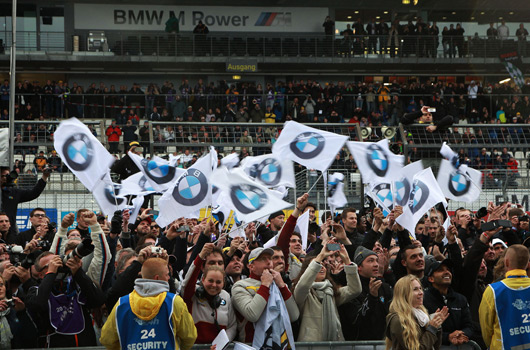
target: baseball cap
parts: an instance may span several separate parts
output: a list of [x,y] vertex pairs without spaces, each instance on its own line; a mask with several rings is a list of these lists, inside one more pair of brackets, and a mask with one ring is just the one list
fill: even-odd
[[451,260],[450,259],[446,259],[442,261],[435,261],[432,263],[430,265],[427,271],[426,272],[426,276],[429,277],[437,270],[443,265],[447,266],[450,270],[451,269],[453,268],[453,264]]
[[133,141],[129,143],[129,147],[138,146],[140,146],[139,142],[135,141]]
[[377,254],[371,250],[368,249],[362,246],[359,246],[356,250],[354,255],[354,259],[353,259],[355,264],[360,265],[367,257],[371,255],[376,255],[377,257]]
[[492,240],[492,245],[495,246],[497,244],[502,244],[504,248],[508,248],[505,242],[498,238],[496,238]]
[[248,260],[249,264],[251,263],[258,258],[263,254],[270,254],[271,256],[274,254],[274,250],[270,248],[267,248],[260,247],[256,248],[250,252]]

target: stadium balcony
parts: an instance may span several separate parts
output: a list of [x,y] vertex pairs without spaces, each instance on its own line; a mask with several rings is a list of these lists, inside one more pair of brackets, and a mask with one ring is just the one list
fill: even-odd
[[[399,36],[397,44],[390,44],[387,37],[375,36],[327,36],[322,34],[290,35],[282,33],[257,34],[253,33],[212,33],[205,35],[182,33],[176,35],[163,32],[119,32],[113,31],[101,32],[106,40],[87,48],[86,39],[90,31],[76,32],[81,39],[80,51],[66,51],[63,32],[45,32],[38,36],[33,32],[19,31],[17,35],[17,59],[24,66],[31,66],[36,63],[46,62],[48,68],[54,70],[79,71],[83,69],[118,70],[142,68],[146,71],[145,63],[153,64],[146,70],[156,72],[162,69],[178,72],[181,68],[197,70],[210,69],[226,71],[229,64],[236,68],[232,72],[262,73],[284,71],[302,71],[324,69],[331,63],[336,71],[361,72],[392,72],[393,66],[415,64],[414,73],[432,73],[434,63],[437,72],[447,73],[473,66],[475,73],[485,73],[502,72],[503,67],[499,63],[499,50],[518,51],[517,37],[510,37],[505,40],[489,39],[485,36],[419,36],[415,35]],[[8,67],[11,35],[8,30],[0,33],[0,40],[5,43],[5,55],[0,54],[0,66]],[[380,40],[375,50],[369,50],[368,42]],[[182,65],[175,68],[175,62]],[[278,63],[284,64],[279,69]]]

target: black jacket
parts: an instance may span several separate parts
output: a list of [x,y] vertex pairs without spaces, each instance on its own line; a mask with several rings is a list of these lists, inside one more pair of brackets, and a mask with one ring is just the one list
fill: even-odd
[[372,296],[369,291],[369,279],[359,275],[362,287],[362,291],[360,295],[351,301],[342,305],[339,309],[339,313],[343,327],[344,333],[345,340],[351,341],[362,340],[382,340],[384,336],[386,324],[386,316],[388,312],[393,293],[391,288],[387,283],[383,282],[378,292],[378,297]]
[[445,306],[447,306],[449,310],[449,317],[444,322],[442,326],[442,345],[451,345],[448,335],[456,330],[462,330],[470,339],[473,334],[471,316],[468,303],[465,297],[461,294],[454,292],[450,287],[444,301],[444,297],[438,290],[433,287],[429,287],[424,294],[424,305],[430,314],[435,313],[437,309],[441,309]]
[[23,189],[15,187],[3,187],[1,191],[1,211],[5,212],[9,218],[11,225],[10,232],[17,234],[16,222],[16,218],[17,208],[19,203],[31,201],[39,197],[43,191],[47,183],[41,178],[37,183],[32,189]]
[[112,165],[111,170],[113,172],[119,174],[121,180],[123,180],[136,173],[140,171],[138,167],[134,162],[129,156],[127,153],[122,159],[117,161]]

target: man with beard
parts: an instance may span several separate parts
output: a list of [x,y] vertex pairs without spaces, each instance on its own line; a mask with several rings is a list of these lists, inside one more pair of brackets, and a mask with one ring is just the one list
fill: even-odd
[[5,243],[9,244],[13,244],[15,240],[15,236],[14,234],[10,232],[10,229],[11,225],[8,217],[6,213],[0,212],[0,237]]
[[379,264],[379,257],[375,252],[364,247],[360,246],[355,252],[354,261],[357,265],[362,288],[361,294],[351,301],[342,305],[339,311],[343,328],[353,330],[344,334],[346,340],[379,340],[383,339],[386,325],[386,317],[392,297],[392,291],[390,286],[381,280]]

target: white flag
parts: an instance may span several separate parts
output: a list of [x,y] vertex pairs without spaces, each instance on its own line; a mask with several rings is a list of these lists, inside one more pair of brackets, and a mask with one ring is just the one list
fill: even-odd
[[296,187],[293,165],[292,161],[283,157],[278,157],[272,153],[255,157],[246,157],[242,160],[240,165],[249,177],[256,180],[259,183],[269,188],[284,186],[294,188]]
[[232,153],[222,158],[220,162],[222,166],[224,166],[228,168],[229,169],[231,169],[235,167],[239,164],[240,160],[239,159],[239,155],[236,153]]
[[141,171],[132,175],[125,179],[121,183],[121,190],[120,194],[124,196],[127,195],[140,195],[142,196],[151,194],[156,192],[149,182],[146,177]]
[[149,160],[141,157],[129,151],[129,156],[134,162],[145,176],[147,180],[156,192],[163,192],[172,187],[174,183],[185,171],[184,169],[171,166],[169,162],[159,157],[155,156]]
[[130,215],[129,222],[136,222],[136,219],[144,202],[144,196],[137,196],[137,197],[133,199],[131,205],[128,205],[124,208],[129,210]]
[[328,198],[327,201],[329,206],[332,213],[334,213],[337,208],[343,207],[347,205],[347,201],[346,197],[344,193],[344,182],[343,184],[344,176],[342,173],[334,173],[330,175],[328,181],[327,180],[328,188],[327,194]]
[[211,161],[208,154],[198,160],[189,168],[185,171],[158,200],[159,212],[160,214],[156,220],[160,227],[165,227],[175,220],[181,217],[186,217],[194,212],[211,204],[211,185],[210,180],[212,172]]
[[108,171],[104,176],[102,180],[97,183],[92,192],[95,199],[100,207],[103,214],[111,218],[115,211],[125,209],[127,205],[127,198],[120,195],[120,191],[121,185],[113,183],[110,176]]
[[272,153],[278,157],[290,159],[310,169],[316,169],[323,172],[327,170],[332,163],[346,141],[349,137],[309,127],[293,121],[287,121],[284,126],[279,137],[272,147]]
[[245,222],[250,222],[274,212],[291,206],[292,205],[280,199],[268,189],[252,180],[240,169],[236,168],[231,171],[225,168],[218,168],[212,175],[211,181],[217,187],[227,194],[227,198],[231,203],[230,207],[234,208],[237,214],[238,219]]
[[54,148],[68,168],[75,174],[88,190],[93,191],[96,186],[109,170],[109,168],[116,160],[105,148],[90,131],[87,126],[75,118],[72,118],[61,122],[54,134]]
[[403,208],[403,214],[399,216],[396,220],[399,224],[409,231],[409,232],[415,239],[415,228],[417,223],[430,208],[441,202],[443,203],[444,207],[447,207],[447,202],[432,172],[431,168],[428,168],[415,175],[410,186],[410,191],[407,197],[407,204]]
[[392,181],[398,177],[403,166],[404,160],[403,156],[397,155],[390,151],[388,147],[388,139],[384,139],[376,143],[372,142],[355,142],[351,141],[347,142],[347,146],[352,154],[362,176],[363,182],[367,183],[378,182],[376,183]]
[[307,242],[309,223],[309,210],[307,210],[307,211],[300,215],[297,220],[296,226],[294,230],[295,232],[299,232],[302,238],[302,247],[304,251],[308,248],[307,247],[308,241]]
[[470,168],[466,165],[461,165],[456,169],[450,161],[443,159],[441,162],[438,174],[437,181],[445,196],[446,197],[452,200],[466,202],[470,203],[475,201],[479,198],[481,191],[481,184],[482,174],[480,171]]

